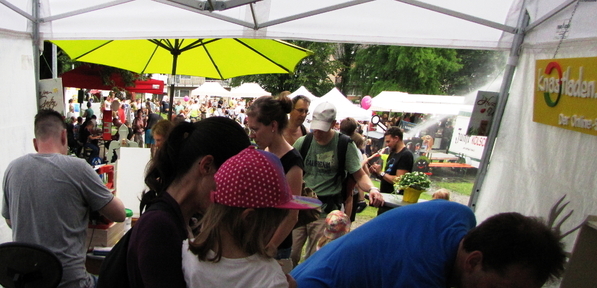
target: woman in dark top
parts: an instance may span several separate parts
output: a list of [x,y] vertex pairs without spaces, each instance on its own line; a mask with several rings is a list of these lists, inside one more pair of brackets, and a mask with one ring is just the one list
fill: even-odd
[[[292,102],[288,97],[284,96],[277,98],[270,96],[265,96],[257,98],[247,110],[247,114],[248,126],[250,130],[250,137],[254,139],[257,145],[261,149],[265,149],[279,157],[282,163],[293,195],[301,196],[303,177],[303,162],[299,152],[286,142],[283,136],[283,132],[288,124],[288,119],[287,114],[290,113],[293,106]],[[277,229],[268,246],[268,250],[277,259],[285,259],[290,257],[292,242],[292,238],[291,233],[298,219],[298,211],[292,209],[288,216]]]
[[150,190],[143,193],[140,206],[141,211],[157,202],[164,202],[167,209],[150,210],[142,214],[132,230],[126,261],[130,287],[186,287],[182,269],[182,242],[190,236],[188,224],[193,214],[204,211],[210,204],[210,192],[215,189],[214,174],[223,162],[249,146],[250,142],[245,132],[235,121],[221,117],[214,117],[193,124],[184,122],[176,126],[151,161],[144,180]]

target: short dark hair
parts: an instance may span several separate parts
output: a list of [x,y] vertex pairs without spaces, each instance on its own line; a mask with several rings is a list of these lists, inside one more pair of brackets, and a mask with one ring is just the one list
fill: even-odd
[[49,137],[59,137],[62,130],[67,128],[63,116],[59,113],[51,109],[41,109],[36,115],[34,119],[34,133],[36,138],[41,139],[46,139]]
[[400,128],[396,126],[392,126],[384,133],[384,137],[389,135],[393,137],[397,137],[401,140],[403,140],[403,133],[401,129]]
[[299,100],[302,100],[308,104],[312,103],[311,102],[310,98],[309,98],[306,96],[302,95],[298,95],[293,98],[292,99],[292,105],[293,109],[294,107]]
[[358,126],[358,123],[354,118],[348,117],[344,119],[343,119],[340,124],[340,132],[346,135],[351,136],[354,134]]
[[548,280],[558,278],[562,275],[566,258],[560,238],[558,233],[553,231],[537,218],[529,217],[514,212],[494,215],[467,233],[463,240],[463,249],[468,252],[479,251],[483,254],[483,270],[494,270],[499,273],[505,273],[506,269],[512,265],[521,264],[525,267],[530,268],[537,283],[542,285]]

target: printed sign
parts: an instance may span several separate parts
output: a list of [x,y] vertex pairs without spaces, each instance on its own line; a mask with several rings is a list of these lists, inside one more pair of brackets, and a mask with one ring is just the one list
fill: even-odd
[[64,105],[62,83],[61,78],[57,78],[53,79],[46,79],[40,80],[40,96],[40,109],[52,109],[64,115]]
[[469,127],[470,117],[470,113],[466,112],[460,112],[456,119],[453,133],[449,149],[449,153],[464,158],[466,163],[478,168],[482,157],[484,148],[487,140],[486,136],[467,135],[467,127]]
[[499,93],[496,92],[478,91],[477,97],[474,106],[472,114],[467,131],[467,135],[488,136],[492,121],[497,105]]
[[597,135],[597,97],[595,86],[597,79],[597,57],[585,58],[549,59],[536,61],[536,73],[534,85],[534,106],[533,121],[566,129],[593,135]]

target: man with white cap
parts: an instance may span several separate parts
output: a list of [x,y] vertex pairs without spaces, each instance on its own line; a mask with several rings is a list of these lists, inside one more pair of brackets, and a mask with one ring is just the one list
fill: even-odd
[[[343,178],[338,175],[352,175],[358,186],[365,191],[369,191],[370,204],[378,207],[384,204],[384,200],[378,189],[372,184],[371,180],[361,168],[360,151],[350,140],[347,146],[345,155],[339,155],[338,143],[342,137],[340,133],[332,129],[336,122],[336,107],[331,103],[325,102],[320,104],[314,109],[313,118],[311,123],[312,137],[308,135],[298,139],[293,146],[300,151],[305,141],[310,141],[308,150],[304,156],[304,177],[305,185],[316,192],[320,200],[324,203],[320,219],[308,224],[293,231],[293,244],[291,257],[296,266],[300,258],[300,254],[306,238],[308,237],[305,259],[316,251],[317,241],[322,236],[326,215],[333,210],[343,209],[349,215],[352,208],[352,193],[342,193]],[[339,163],[344,160],[344,171],[339,171]]]

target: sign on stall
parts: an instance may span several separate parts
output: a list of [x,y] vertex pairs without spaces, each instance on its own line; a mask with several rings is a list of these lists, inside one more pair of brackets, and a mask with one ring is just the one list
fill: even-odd
[[40,109],[51,109],[65,115],[64,106],[64,101],[62,83],[61,78],[57,78],[53,79],[46,79],[40,80],[40,92],[39,99]]
[[597,135],[597,97],[595,86],[597,79],[597,57],[584,58],[550,59],[536,60],[536,73],[534,87],[534,106],[533,121],[566,129],[593,135]]
[[487,140],[486,136],[469,135],[467,132],[471,118],[471,113],[461,111],[457,117],[455,123],[451,141],[449,148],[449,153],[464,158],[466,163],[478,168],[482,157],[484,148]]
[[490,129],[493,118],[498,101],[499,93],[495,92],[482,91],[478,91],[473,110],[469,123],[467,131],[467,135],[486,136],[489,134]]

